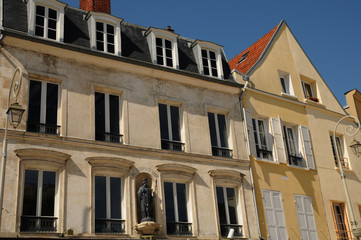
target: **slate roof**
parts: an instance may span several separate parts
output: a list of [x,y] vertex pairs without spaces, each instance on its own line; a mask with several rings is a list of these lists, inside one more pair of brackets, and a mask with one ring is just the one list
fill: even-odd
[[[277,29],[281,26],[282,22],[276,26],[265,35],[249,47],[243,51],[235,57],[229,61],[229,65],[231,69],[232,70],[236,70],[244,74],[247,74],[255,64],[259,61],[273,37],[276,33]],[[243,60],[241,60],[242,58],[243,56]]]
[[133,63],[164,70],[188,75],[210,81],[240,86],[233,78],[226,57],[222,51],[222,60],[224,79],[220,79],[199,74],[197,64],[192,50],[189,46],[194,40],[182,37],[178,37],[179,70],[157,65],[152,63],[147,40],[143,33],[149,28],[123,21],[121,25],[122,56],[115,56],[90,49],[90,40],[88,24],[84,17],[88,12],[84,10],[68,6],[65,8],[64,17],[64,43],[58,43],[44,38],[34,37],[28,33],[28,27],[27,4],[22,0],[3,0],[4,14],[3,13],[4,22],[3,20],[4,33],[10,35],[24,38],[32,41],[36,41],[51,45],[100,56]]

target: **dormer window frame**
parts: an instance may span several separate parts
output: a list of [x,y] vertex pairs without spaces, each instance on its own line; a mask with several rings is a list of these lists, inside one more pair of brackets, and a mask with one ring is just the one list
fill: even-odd
[[[67,4],[54,0],[30,0],[27,2],[28,20],[28,33],[33,36],[42,37],[51,40],[60,42],[64,42],[64,11]],[[36,35],[36,25],[37,6],[45,7],[44,18],[44,24],[43,26],[44,30],[43,36]],[[48,27],[49,21],[49,9],[56,11],[57,15],[56,22],[56,35],[55,39],[49,38],[48,33],[49,25]]]
[[[85,18],[88,22],[88,26],[90,34],[90,43],[91,49],[102,52],[114,55],[121,56],[121,30],[120,26],[123,21],[123,19],[104,13],[89,11]],[[97,23],[103,23],[103,31],[104,41],[103,50],[97,50]],[[114,33],[110,34],[114,36],[114,43],[108,42],[107,38],[109,34],[107,33],[107,29],[108,25],[113,26],[114,28]],[[108,48],[108,43],[114,45],[114,53],[110,52]]]
[[[178,45],[178,41],[179,34],[176,34],[172,31],[164,29],[160,29],[151,27],[143,34],[146,36],[151,56],[152,63],[155,64],[167,67],[176,68],[174,69],[179,69],[179,64]],[[167,48],[166,44],[166,40],[170,41],[171,43],[172,61],[172,66],[168,66],[167,63],[167,57],[166,52]],[[157,38],[158,39],[162,39],[162,45],[157,46]],[[160,49],[162,48],[162,55],[157,54],[157,47]],[[163,59],[162,63],[158,63],[157,57],[162,57]]]
[[[200,75],[201,74],[205,76],[214,77],[222,79],[224,79],[223,67],[222,62],[222,57],[223,47],[214,43],[205,41],[195,40],[191,45],[197,64]],[[207,52],[207,57],[207,62],[209,70],[209,74],[205,74],[203,61],[202,50]],[[210,56],[212,51],[215,55],[215,59],[217,72],[217,76],[214,76],[213,72],[212,71],[212,64],[211,62],[212,60]]]

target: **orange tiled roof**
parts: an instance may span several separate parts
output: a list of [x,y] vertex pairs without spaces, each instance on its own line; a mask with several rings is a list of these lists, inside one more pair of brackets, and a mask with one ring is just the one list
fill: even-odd
[[[244,74],[246,74],[251,68],[258,60],[271,39],[279,26],[280,25],[277,25],[269,32],[248,48],[235,57],[229,61],[229,65],[232,71],[233,70],[235,69]],[[240,63],[239,62],[241,59],[243,55],[244,55],[247,54],[244,60]]]

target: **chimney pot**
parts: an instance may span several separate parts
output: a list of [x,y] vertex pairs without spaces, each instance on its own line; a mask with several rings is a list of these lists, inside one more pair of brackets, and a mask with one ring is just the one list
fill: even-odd
[[82,9],[88,11],[92,11],[105,13],[110,14],[111,12],[110,4],[110,0],[78,0],[80,1],[79,4],[80,9]]

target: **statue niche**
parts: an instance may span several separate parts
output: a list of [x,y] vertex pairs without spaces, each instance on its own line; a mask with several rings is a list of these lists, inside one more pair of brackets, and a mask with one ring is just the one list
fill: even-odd
[[154,201],[153,200],[154,198],[152,189],[148,186],[148,178],[143,178],[142,183],[137,192],[138,203],[139,203],[141,215],[141,220],[140,222],[150,221],[154,221],[153,217],[153,213],[154,205],[153,206]]

